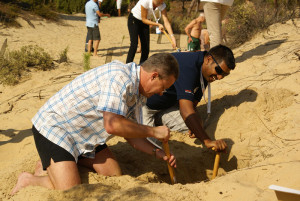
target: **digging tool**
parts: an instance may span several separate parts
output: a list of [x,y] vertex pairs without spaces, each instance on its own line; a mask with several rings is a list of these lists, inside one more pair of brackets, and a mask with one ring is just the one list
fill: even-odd
[[[163,30],[163,32],[166,36],[172,45],[173,45],[173,43],[171,39],[168,34],[167,34],[165,30]],[[181,49],[176,47],[176,51],[179,52],[181,52]]]
[[[176,183],[176,179],[174,170],[172,166],[170,165],[168,161],[167,162],[168,168],[171,180],[171,183],[174,184]],[[169,146],[168,142],[163,142],[163,148],[169,160],[170,156]]]
[[[213,179],[217,176],[218,172],[220,157],[220,152],[217,152],[216,155],[214,165],[212,179]],[[212,150],[215,150],[215,147],[213,147]]]

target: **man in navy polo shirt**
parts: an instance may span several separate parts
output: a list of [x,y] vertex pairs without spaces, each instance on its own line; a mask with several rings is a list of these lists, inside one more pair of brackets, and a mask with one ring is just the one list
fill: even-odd
[[210,139],[203,128],[203,123],[201,118],[196,111],[196,107],[201,99],[207,86],[208,89],[208,112],[210,115],[210,83],[216,80],[222,79],[230,73],[235,67],[235,59],[231,49],[222,45],[217,45],[208,52],[187,52],[173,53],[179,64],[180,73],[179,77],[172,86],[165,91],[162,96],[155,95],[147,99],[147,104],[143,108],[143,123],[147,125],[165,125],[174,131],[184,132],[188,130],[191,137],[196,137],[204,143],[207,148],[215,147],[215,150],[224,150],[227,146],[223,140],[218,140],[214,141]]

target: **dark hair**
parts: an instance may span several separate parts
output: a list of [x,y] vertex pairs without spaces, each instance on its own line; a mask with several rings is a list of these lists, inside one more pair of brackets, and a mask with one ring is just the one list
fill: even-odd
[[233,53],[231,49],[223,45],[217,45],[209,50],[209,54],[213,55],[213,56],[219,64],[220,63],[223,61],[224,61],[228,68],[234,71],[235,65],[236,67],[235,60]]
[[154,72],[154,71],[158,72],[161,78],[162,79],[166,78],[172,75],[177,79],[179,75],[179,67],[178,63],[176,59],[172,54],[168,53],[156,53],[151,56],[141,65],[146,72]]

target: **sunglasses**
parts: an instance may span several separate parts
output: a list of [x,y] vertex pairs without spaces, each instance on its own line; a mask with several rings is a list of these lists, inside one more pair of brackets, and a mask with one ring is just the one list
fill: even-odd
[[216,71],[218,75],[222,75],[224,77],[230,74],[231,73],[228,73],[224,71],[223,70],[219,65],[217,61],[215,59],[212,54],[208,53],[212,58],[217,65],[215,68]]

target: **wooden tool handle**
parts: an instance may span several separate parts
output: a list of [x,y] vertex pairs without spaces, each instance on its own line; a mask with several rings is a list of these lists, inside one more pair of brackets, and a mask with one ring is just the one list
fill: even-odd
[[[220,159],[220,152],[217,152],[216,155],[214,165],[212,179],[213,179],[217,176],[218,172],[219,165]],[[212,150],[215,150],[215,147],[213,147]]]
[[[172,45],[173,45],[173,42],[169,36],[164,29],[163,32],[166,36]],[[176,47],[176,51],[179,52],[181,52],[181,49]]]
[[172,45],[173,45],[173,42],[169,36],[164,29],[163,32],[166,36]]
[[[175,174],[173,167],[169,164],[169,161],[167,161],[168,168],[171,180],[172,185],[173,184],[176,183],[176,179]],[[163,148],[168,158],[168,160],[170,159],[170,155],[169,146],[168,142],[163,142]]]

